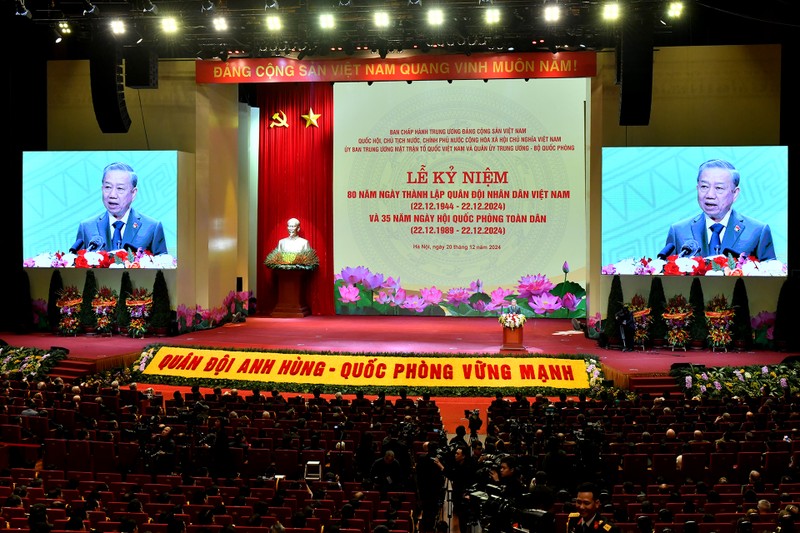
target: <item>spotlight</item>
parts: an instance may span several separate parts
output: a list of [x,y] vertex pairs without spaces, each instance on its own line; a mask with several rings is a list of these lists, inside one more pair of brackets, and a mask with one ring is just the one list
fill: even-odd
[[279,4],[277,0],[266,0],[265,6],[265,10],[273,9],[277,9],[279,8]]
[[493,5],[493,0],[478,0],[478,5],[481,6],[488,6]]
[[201,0],[201,13],[209,13],[213,11],[215,7],[214,1],[210,0]]
[[54,28],[53,27],[53,32],[54,42],[57,44],[61,43],[63,39],[62,35]]
[[307,53],[305,49],[303,49],[298,53],[297,60],[303,60],[306,56]]
[[339,0],[339,7],[351,7],[352,3],[352,0]]
[[15,14],[19,16],[23,16],[31,20],[32,15],[26,6],[24,0],[16,0],[15,5],[16,3],[16,12]]
[[147,13],[150,14],[155,15],[158,13],[158,9],[156,5],[151,1],[153,0],[144,0],[143,6],[143,13]]
[[422,3],[422,0],[408,0],[408,5],[411,6],[417,7],[421,7]]

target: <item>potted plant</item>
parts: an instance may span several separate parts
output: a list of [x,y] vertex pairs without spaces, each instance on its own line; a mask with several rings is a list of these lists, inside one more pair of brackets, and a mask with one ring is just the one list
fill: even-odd
[[690,338],[690,334],[689,329],[691,325],[693,313],[692,308],[683,296],[679,294],[669,299],[666,304],[665,311],[662,316],[667,326],[667,342],[674,351],[675,347],[684,349]]
[[606,343],[611,346],[621,346],[622,342],[619,331],[619,324],[616,318],[618,312],[622,309],[624,300],[620,277],[616,274],[612,280],[608,301],[606,319],[604,323],[604,331]]
[[732,339],[731,334],[731,329],[734,318],[734,311],[728,304],[727,300],[724,295],[718,295],[710,300],[705,310],[705,321],[707,324],[709,345],[715,350],[719,348],[726,350]]
[[58,331],[58,326],[61,316],[60,309],[57,303],[61,292],[64,288],[63,281],[60,271],[57,269],[52,272],[49,288],[47,310],[48,322],[52,327],[54,333]]
[[749,302],[743,278],[739,277],[735,283],[731,303],[734,311],[733,324],[733,340],[737,350],[742,351],[748,349],[752,346],[753,334],[749,306]]
[[163,271],[158,270],[156,274],[152,292],[152,311],[150,317],[150,326],[154,334],[160,336],[165,336],[169,330],[171,316],[170,299],[167,285]]
[[[666,306],[666,298],[663,287],[663,284],[659,276],[654,276],[652,280],[647,305],[651,310],[651,317],[662,317]],[[649,328],[649,337],[656,347],[663,345],[667,331],[667,327],[665,322],[660,318],[656,320],[651,320]]]
[[696,277],[691,281],[689,303],[692,307],[693,315],[696,319],[692,321],[690,331],[691,340],[689,345],[694,349],[702,349],[705,345],[706,339],[708,336],[708,327],[705,320],[702,319],[705,309],[704,297],[700,278]]
[[121,282],[115,314],[115,318],[116,326],[121,334],[126,334],[130,323],[130,317],[126,303],[127,300],[133,292],[133,288],[129,273],[127,271],[122,273]]
[[795,311],[793,302],[797,301],[798,283],[795,278],[787,278],[783,283],[778,297],[775,317],[775,321],[773,334],[775,342],[776,348],[781,351],[785,351],[788,349],[794,349],[798,336],[793,334],[793,328],[796,327]]
[[95,274],[92,269],[87,270],[83,290],[83,299],[79,316],[81,324],[85,333],[94,334],[96,330],[97,318],[92,302],[96,295],[97,291],[97,284]]

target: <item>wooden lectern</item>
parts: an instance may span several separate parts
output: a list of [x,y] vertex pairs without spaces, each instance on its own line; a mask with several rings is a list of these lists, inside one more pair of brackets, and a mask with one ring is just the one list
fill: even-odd
[[305,292],[305,283],[307,276],[307,270],[297,269],[275,269],[275,277],[277,281],[278,291],[277,303],[270,316],[274,318],[302,318],[310,314],[310,309],[306,303]]
[[501,349],[503,351],[514,351],[527,352],[527,348],[523,344],[523,327],[513,328],[503,327],[503,343]]

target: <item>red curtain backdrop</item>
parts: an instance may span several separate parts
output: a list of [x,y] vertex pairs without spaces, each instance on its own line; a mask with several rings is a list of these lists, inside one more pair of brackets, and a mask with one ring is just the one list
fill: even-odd
[[[258,86],[258,105],[261,113],[260,132],[258,204],[258,277],[257,281],[258,313],[264,315],[269,314],[275,306],[277,294],[274,273],[263,264],[264,257],[277,245],[279,239],[287,236],[286,221],[293,216],[301,221],[300,236],[306,238],[319,257],[321,266],[310,274],[306,295],[313,315],[335,315],[333,296],[333,207],[332,190],[333,168],[333,87],[331,83],[275,83]],[[284,113],[289,127],[270,127],[275,113]],[[307,125],[302,115],[308,115],[312,109],[317,118],[318,127]]]

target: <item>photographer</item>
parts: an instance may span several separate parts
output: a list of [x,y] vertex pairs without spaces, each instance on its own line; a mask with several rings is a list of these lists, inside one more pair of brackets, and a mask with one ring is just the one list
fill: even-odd
[[465,416],[467,420],[470,434],[470,441],[473,442],[478,440],[478,431],[482,428],[483,422],[480,416],[480,409],[475,409],[473,410],[465,410]]
[[526,491],[517,466],[517,457],[512,455],[502,456],[500,460],[499,470],[491,470],[489,475],[493,483],[500,486],[502,497],[509,501],[513,505],[517,505]]
[[444,464],[444,474],[450,481],[452,486],[451,491],[452,512],[455,520],[451,530],[455,533],[466,533],[473,519],[467,494],[474,481],[477,468],[475,462],[470,458],[469,446],[457,445],[452,460]]
[[422,445],[426,450],[425,454],[418,457],[416,463],[416,480],[419,497],[421,516],[419,524],[419,533],[428,533],[434,531],[445,497],[445,485],[444,466],[439,457],[441,451],[437,442],[427,442]]
[[628,304],[624,304],[622,308],[614,315],[619,325],[619,331],[623,346],[623,351],[633,351],[633,347],[635,324],[633,314]]

